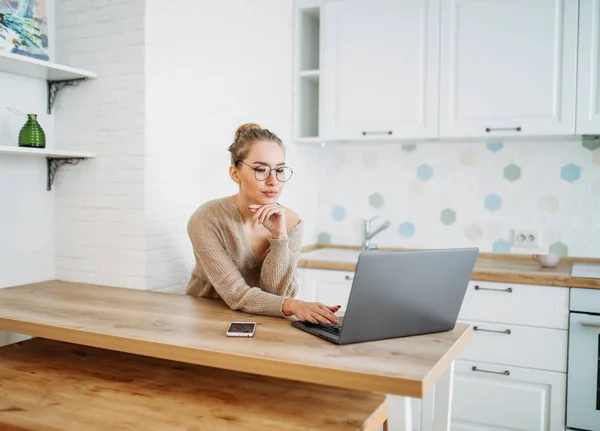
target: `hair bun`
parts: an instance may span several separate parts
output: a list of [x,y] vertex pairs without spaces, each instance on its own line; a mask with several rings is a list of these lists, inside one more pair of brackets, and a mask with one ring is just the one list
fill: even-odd
[[240,135],[242,133],[246,131],[246,130],[255,129],[261,129],[261,126],[255,123],[245,123],[238,127],[235,134],[235,138],[237,139]]

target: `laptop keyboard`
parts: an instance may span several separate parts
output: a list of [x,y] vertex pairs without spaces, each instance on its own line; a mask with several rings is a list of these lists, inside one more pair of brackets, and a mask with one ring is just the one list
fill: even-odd
[[339,337],[341,330],[341,326],[339,325],[333,325],[315,324],[308,322],[304,322],[305,324],[306,325],[311,327],[318,328],[321,330],[325,331],[334,335],[338,335]]
[[341,327],[337,325],[319,325],[321,329],[325,331],[335,335],[339,335],[341,331]]

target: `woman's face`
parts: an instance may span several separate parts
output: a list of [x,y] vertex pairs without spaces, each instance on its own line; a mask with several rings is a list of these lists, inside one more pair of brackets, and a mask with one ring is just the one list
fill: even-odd
[[251,204],[267,204],[276,203],[283,189],[285,183],[278,180],[276,174],[283,178],[284,173],[282,169],[285,165],[285,154],[283,149],[278,143],[273,141],[262,140],[254,142],[251,146],[247,157],[241,162],[237,164],[236,172],[232,174],[234,180],[240,184],[240,193],[244,195]]

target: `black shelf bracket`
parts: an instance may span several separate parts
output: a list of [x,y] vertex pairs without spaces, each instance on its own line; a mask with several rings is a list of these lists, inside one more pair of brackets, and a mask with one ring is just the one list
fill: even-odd
[[89,80],[87,78],[76,78],[76,79],[53,81],[49,80],[47,82],[48,97],[47,98],[47,114],[51,114],[52,109],[55,103],[56,96],[59,91],[68,86],[75,86],[79,85],[83,81]]
[[67,164],[75,165],[86,158],[65,158],[47,157],[47,191],[51,190],[57,172],[60,167]]

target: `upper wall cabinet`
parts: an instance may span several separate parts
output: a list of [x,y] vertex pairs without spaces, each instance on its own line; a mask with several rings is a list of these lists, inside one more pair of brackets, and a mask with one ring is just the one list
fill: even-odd
[[577,123],[576,133],[580,135],[585,134],[600,134],[600,0],[580,0],[578,66]]
[[[537,135],[573,135],[575,130],[578,18],[578,0],[443,0],[442,5],[441,29],[440,86],[440,137],[475,137]],[[598,38],[594,41],[596,58],[598,54]],[[597,92],[597,59],[594,73]],[[595,110],[599,109],[595,95]]]
[[349,0],[324,4],[321,15],[321,32],[323,49],[321,77],[323,133],[326,138],[355,140],[368,139],[433,138],[438,136],[439,10],[439,0]]

